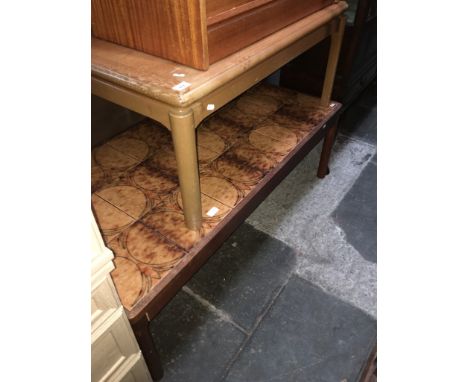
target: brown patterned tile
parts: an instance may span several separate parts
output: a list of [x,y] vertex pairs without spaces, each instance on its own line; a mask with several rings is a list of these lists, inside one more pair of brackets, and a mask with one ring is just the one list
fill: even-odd
[[295,147],[297,143],[297,139],[296,135],[292,132],[288,132],[289,134],[288,138],[284,140],[280,141],[273,138],[260,133],[254,130],[249,136],[249,141],[254,147],[263,152],[276,154],[285,155],[291,151]]
[[246,134],[250,131],[250,128],[246,130],[241,124],[226,117],[228,116],[226,112],[221,112],[218,113],[204,121],[200,127],[215,133],[225,142],[227,148],[233,144],[240,137]]
[[236,103],[236,107],[241,113],[263,119],[277,111],[283,104],[275,98],[267,95],[259,94],[248,94],[248,93],[238,98]]
[[315,131],[333,109],[320,107],[320,99],[301,95],[293,91],[266,85],[261,85],[252,89],[205,120],[197,129],[197,139],[202,197],[202,208],[203,220],[202,229],[196,232],[185,227],[180,193],[178,187],[177,166],[170,132],[161,125],[148,119],[92,151],[92,203],[98,224],[108,245],[114,252],[116,269],[111,273],[124,306],[130,310],[138,300],[158,284],[183,257],[189,251],[208,233],[228,215],[289,152],[308,134]]
[[159,194],[166,194],[170,193],[175,190],[178,186],[177,180],[176,176],[170,176],[165,173],[158,170],[150,167],[143,164],[130,171],[128,174],[128,176],[132,184],[144,191]]
[[130,310],[133,306],[148,290],[147,280],[141,272],[136,262],[128,258],[115,256],[114,261],[115,269],[110,273],[117,290],[117,292],[122,303],[125,308]]
[[197,130],[197,143],[199,148],[202,147],[209,149],[214,152],[218,154],[222,154],[225,150],[227,146],[224,140],[217,134],[211,131],[204,126],[200,126]]
[[122,211],[136,220],[137,220],[151,207],[144,193],[136,187],[125,185],[117,185],[101,189],[95,193],[101,198]]
[[[202,193],[201,197],[202,209],[202,216],[205,221],[212,223],[217,223],[233,209],[217,200]],[[183,210],[183,206],[181,193],[179,191],[174,194],[178,208],[179,207],[182,212]]]
[[254,168],[246,163],[242,162],[228,151],[228,152],[224,154],[213,162],[211,167],[219,174],[236,184],[240,183],[247,186],[253,186],[259,182],[263,177],[264,174],[259,170]]
[[188,251],[197,243],[201,240],[205,233],[207,227],[203,227],[200,232],[187,229],[185,225],[183,213],[179,211],[161,209],[157,209],[152,211],[143,218],[141,222],[149,227],[158,231],[164,236],[184,249]]
[[268,172],[281,160],[282,156],[278,155],[273,155],[260,150],[252,145],[247,139],[245,139],[229,150],[229,154],[231,158],[231,155],[235,160],[243,163],[255,169],[261,171],[264,175]]
[[134,158],[124,154],[114,148],[110,145],[106,143],[98,147],[93,150],[93,155],[96,165],[100,167],[105,171],[120,170],[126,170],[138,164],[140,161]]
[[285,128],[295,133],[296,137],[300,140],[310,133],[315,128],[312,124],[305,122],[291,119],[285,116],[278,113],[273,114],[275,115],[270,116],[269,120],[275,124]]
[[123,136],[119,136],[109,141],[108,144],[117,150],[131,157],[140,162],[146,159],[150,152],[148,144],[144,140]]
[[284,142],[288,142],[288,145],[297,145],[297,138],[295,134],[289,130],[288,130],[287,126],[282,126],[276,123],[275,121],[268,119],[259,124],[251,133],[255,132],[266,136],[279,141]]
[[283,104],[293,104],[297,102],[297,97],[298,93],[292,90],[266,84],[261,84],[248,91],[253,95],[262,95],[269,96],[274,98],[278,101]]
[[92,206],[97,223],[106,240],[109,241],[111,237],[121,232],[135,222],[133,218],[101,198],[94,193],[92,196]]
[[217,158],[220,154],[214,151],[202,146],[198,146],[197,149],[198,158],[200,167],[209,163]]
[[218,201],[227,206],[233,208],[241,200],[243,195],[242,192],[238,190],[234,184],[227,179],[211,175],[206,175],[202,174],[200,178],[201,192],[209,197]]
[[292,105],[287,105],[282,108],[276,113],[290,119],[303,122],[314,125],[321,123],[328,113],[326,109],[320,109],[308,107],[298,104]]
[[157,232],[138,222],[137,222],[114,239],[108,245],[116,257],[114,263],[116,268],[111,274],[117,288],[120,297],[125,307],[129,309],[145,294],[161,280],[180,260],[186,254],[182,249],[170,242]]
[[108,177],[104,170],[98,165],[97,164],[92,155],[91,162],[91,189],[93,193],[96,188],[100,187],[105,183],[109,181]]
[[114,252],[116,256],[128,257],[134,260],[140,265],[150,265],[157,271],[165,271],[172,268],[185,254],[183,250],[169,241],[160,234],[141,223],[137,222],[119,236],[118,240],[113,241],[108,245]]
[[150,154],[153,154],[155,150],[172,145],[172,140],[170,131],[166,128],[157,122],[147,119],[134,126],[122,134],[122,136],[130,137],[138,139],[144,141],[150,148]]
[[177,164],[175,154],[173,148],[165,148],[158,150],[155,154],[150,157],[146,163],[153,168],[159,169],[173,176],[177,176]]

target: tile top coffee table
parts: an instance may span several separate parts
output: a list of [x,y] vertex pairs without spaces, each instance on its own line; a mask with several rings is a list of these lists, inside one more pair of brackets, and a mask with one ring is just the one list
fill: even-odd
[[[92,199],[95,216],[107,245],[114,251],[116,268],[112,277],[153,378],[158,380],[163,372],[149,330],[149,322],[170,300],[237,227],[313,147],[325,138],[318,174],[321,178],[327,174],[328,161],[335,135],[340,105],[330,101],[331,93],[345,21],[342,14],[347,7],[346,2],[338,2],[212,65],[208,71],[203,72],[96,39],[92,39],[92,93],[150,118],[93,150],[92,161]],[[331,34],[332,42],[322,97],[315,98],[277,87],[256,84],[289,61]]]
[[202,120],[279,68],[292,59],[328,36],[332,34],[332,44],[322,98],[322,105],[329,104],[345,21],[342,14],[347,7],[346,2],[339,2],[313,14],[214,64],[206,71],[200,71],[114,44],[92,38],[92,92],[96,95],[156,120],[171,131],[176,157],[186,225],[191,229],[200,229],[202,220],[201,202],[196,151],[195,129]]

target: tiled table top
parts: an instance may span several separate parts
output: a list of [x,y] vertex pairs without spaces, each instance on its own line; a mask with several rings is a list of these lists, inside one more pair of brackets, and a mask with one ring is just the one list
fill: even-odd
[[170,132],[155,122],[146,119],[92,151],[92,207],[106,244],[114,252],[116,269],[111,274],[124,307],[129,310],[170,272],[173,267],[205,236],[211,232],[258,184],[277,165],[307,136],[315,132],[321,123],[333,113],[333,107],[323,108],[319,106],[319,99],[284,89],[266,85],[260,85],[233,101],[201,124],[197,129],[203,220],[202,229],[198,232],[188,230],[184,224],[175,159]]

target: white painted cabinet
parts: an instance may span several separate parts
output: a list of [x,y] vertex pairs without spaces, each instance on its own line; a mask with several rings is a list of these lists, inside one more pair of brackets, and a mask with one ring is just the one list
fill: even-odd
[[92,252],[91,275],[91,341],[92,367],[91,373],[93,382],[115,381],[134,382],[148,382],[152,381],[148,370],[122,306],[109,273],[114,269],[112,252],[105,246],[93,216],[92,218],[92,241],[91,246]]

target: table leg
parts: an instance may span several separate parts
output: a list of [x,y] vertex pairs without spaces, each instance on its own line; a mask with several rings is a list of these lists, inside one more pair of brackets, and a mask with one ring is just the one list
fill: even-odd
[[154,381],[158,381],[162,379],[163,375],[163,370],[159,355],[154,345],[153,339],[149,327],[149,321],[144,317],[137,322],[132,325],[133,330],[138,343],[152,378]]
[[178,174],[184,213],[185,223],[188,228],[194,230],[198,230],[201,226],[202,219],[201,204],[201,198],[198,163],[196,143],[196,132],[193,115],[191,111],[184,114],[180,114],[170,113],[171,129],[177,164]]
[[321,103],[322,106],[328,106],[330,102],[332,93],[335,76],[342,42],[345,27],[346,23],[346,17],[342,15],[338,18],[339,22],[337,30],[332,33],[331,38],[331,43],[330,47],[328,60],[324,82],[322,90]]
[[324,139],[321,154],[317,175],[319,178],[323,178],[329,173],[329,169],[328,164],[334,142],[336,137],[338,121],[330,128],[329,128]]

